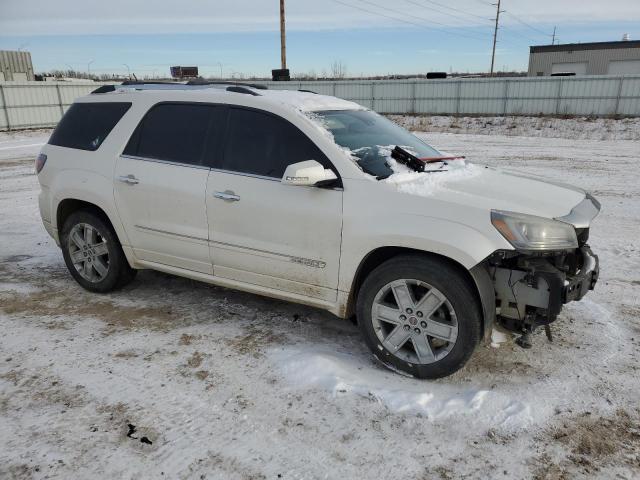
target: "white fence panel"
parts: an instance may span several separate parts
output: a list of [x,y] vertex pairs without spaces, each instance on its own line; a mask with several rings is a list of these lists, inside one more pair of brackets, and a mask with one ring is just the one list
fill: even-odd
[[[422,79],[373,81],[357,80],[325,81],[260,82],[273,89],[309,90],[350,100],[383,113],[474,115],[581,115],[607,116],[612,115],[640,116],[640,75],[627,76],[534,77],[445,79],[430,80]],[[89,93],[100,85],[96,83],[0,82],[0,129],[33,128],[55,125],[69,105],[78,97]]]

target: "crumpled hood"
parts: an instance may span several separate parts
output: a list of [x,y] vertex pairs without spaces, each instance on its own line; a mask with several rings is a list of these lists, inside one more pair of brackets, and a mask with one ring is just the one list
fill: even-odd
[[548,218],[555,218],[565,216],[579,203],[585,198],[585,192],[578,188],[557,183],[550,183],[546,180],[475,164],[464,164],[456,168],[452,162],[449,171],[436,173],[424,173],[406,172],[394,174],[385,181],[394,185],[401,192],[435,199],[487,210],[502,210],[528,214]]

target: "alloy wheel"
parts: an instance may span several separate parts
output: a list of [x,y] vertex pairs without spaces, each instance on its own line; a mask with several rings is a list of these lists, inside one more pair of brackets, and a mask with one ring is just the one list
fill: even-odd
[[380,289],[373,301],[371,317],[375,333],[383,346],[395,356],[412,364],[429,364],[440,360],[447,356],[454,347],[458,334],[458,324],[456,314],[451,304],[439,290],[425,282],[411,279],[400,279],[389,283]]
[[93,283],[97,283],[103,280],[107,276],[109,269],[109,255],[107,241],[101,233],[92,225],[85,223],[77,223],[71,230],[68,236],[67,246],[71,260],[78,273],[86,280]]

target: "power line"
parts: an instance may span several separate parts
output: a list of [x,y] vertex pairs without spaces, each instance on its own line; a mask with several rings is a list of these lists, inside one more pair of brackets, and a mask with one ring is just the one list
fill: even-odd
[[[490,20],[485,17],[467,12],[459,9],[442,4],[431,0],[422,0],[430,4],[436,5],[443,8],[464,14],[465,15],[478,18],[486,21]],[[411,0],[405,0],[411,3],[418,4]],[[440,12],[443,13],[456,17],[455,15],[444,13],[446,12]],[[427,9],[428,7],[422,5]],[[456,18],[461,18],[460,16]],[[483,3],[485,2],[480,2]]]
[[[407,13],[396,10],[391,9],[383,5],[378,4],[369,0],[356,0],[370,5],[375,7],[389,11],[398,14],[403,15],[407,15]],[[423,17],[412,15],[413,17],[428,23],[439,25],[445,27],[449,27],[449,25],[429,19]]]
[[[483,37],[475,36],[460,32],[455,32],[441,28],[428,26],[426,25],[383,13],[371,10],[361,6],[352,4],[339,0],[332,0],[333,2],[374,15],[411,25],[424,29],[438,31],[452,35],[457,37],[462,36],[476,40],[483,40]],[[434,23],[438,24],[440,23],[418,17],[415,17],[426,21],[430,23]],[[365,2],[380,8],[387,9],[371,2],[370,2]],[[400,12],[396,12],[402,15],[406,15]]]
[[519,37],[523,39],[527,40],[528,43],[539,43],[539,41],[529,36],[524,34],[519,31],[503,25],[500,27],[500,29],[506,32],[510,33]]
[[507,14],[521,24],[536,32],[541,34],[547,37],[551,36],[551,35],[535,27],[534,27],[521,19],[520,18],[509,11],[506,11]]

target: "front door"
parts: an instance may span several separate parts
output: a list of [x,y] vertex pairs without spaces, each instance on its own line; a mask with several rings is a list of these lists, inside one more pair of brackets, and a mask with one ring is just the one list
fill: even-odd
[[203,164],[204,153],[217,127],[213,121],[217,107],[201,104],[161,103],[151,108],[138,127],[116,165],[114,191],[117,209],[137,259],[204,273],[213,274],[208,242],[209,233],[205,201],[205,197],[209,168]]
[[342,224],[342,188],[331,189],[283,185],[280,180],[287,165],[306,160],[317,160],[327,168],[333,168],[322,152],[296,127],[284,119],[262,111],[234,107],[229,110],[228,126],[223,154],[216,160],[208,181],[206,199],[210,229],[211,251],[216,276],[328,301],[336,301]]

